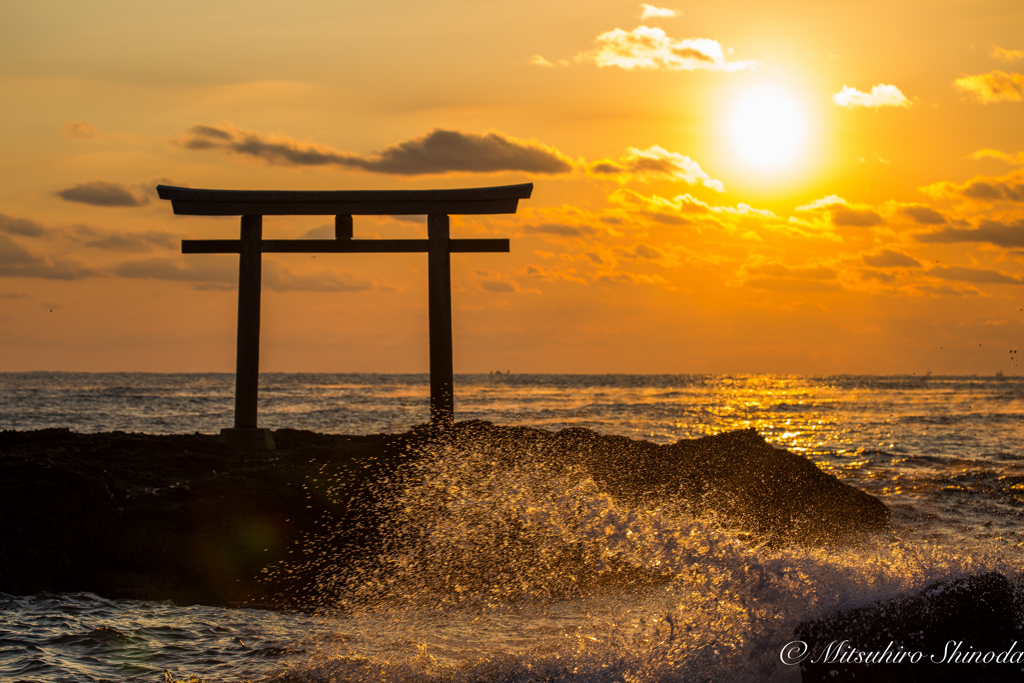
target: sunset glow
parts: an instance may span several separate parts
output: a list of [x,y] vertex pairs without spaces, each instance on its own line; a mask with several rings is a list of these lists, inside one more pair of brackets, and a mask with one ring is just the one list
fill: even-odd
[[[0,25],[0,91],[5,102],[0,161],[0,370],[233,370],[237,257],[181,254],[181,239],[238,238],[238,218],[180,218],[154,193],[156,185],[262,190],[439,189],[533,183],[535,190],[514,215],[452,217],[453,238],[510,238],[511,253],[452,256],[455,371],[803,373],[1011,373],[1007,358],[1024,340],[1024,126],[1024,9],[1010,0],[979,8],[964,2],[939,12],[922,0],[881,7],[732,1],[693,6],[612,2],[500,5],[396,2],[356,6],[312,0],[292,6],[240,2],[163,5],[113,0],[99,5],[56,1],[9,10]],[[426,370],[426,261],[417,254],[268,254],[264,257],[261,368],[269,370],[420,372]],[[271,216],[263,222],[267,239],[331,238],[333,216]],[[355,217],[356,238],[423,238],[423,218]]]

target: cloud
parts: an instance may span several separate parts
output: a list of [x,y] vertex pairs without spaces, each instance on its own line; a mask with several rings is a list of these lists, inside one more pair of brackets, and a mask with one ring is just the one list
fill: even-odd
[[996,45],[992,45],[990,52],[990,56],[996,59],[1009,62],[1024,59],[1024,50],[1008,49]]
[[98,130],[94,125],[83,121],[74,121],[68,120],[63,123],[62,130],[63,134],[68,137],[74,139],[88,139],[100,141],[105,139],[106,135]]
[[872,227],[884,223],[884,219],[879,214],[872,210],[868,209],[853,209],[845,206],[839,207],[834,206],[830,210],[830,217],[833,224],[837,226],[854,227]]
[[646,182],[652,179],[668,179],[684,182],[690,185],[702,185],[723,193],[725,188],[720,180],[713,179],[690,157],[668,151],[657,145],[644,150],[629,147],[619,161],[602,160],[589,165],[589,170],[592,174],[615,176],[621,180],[636,179]]
[[589,237],[596,234],[597,230],[592,227],[584,225],[575,225],[556,223],[542,223],[544,224],[528,225],[524,226],[523,231],[528,234],[541,234],[558,236],[563,237]]
[[336,235],[336,227],[332,224],[326,224],[306,231],[301,237],[301,239],[334,239]]
[[920,188],[925,193],[935,198],[942,198],[963,197],[976,200],[987,201],[1001,201],[1024,202],[1024,184],[1022,174],[1016,170],[1005,176],[997,177],[976,177],[962,184],[944,181]]
[[671,283],[663,277],[657,274],[653,275],[638,273],[634,273],[623,271],[616,272],[608,272],[600,274],[595,277],[595,281],[600,282],[618,284],[657,284],[669,286]]
[[46,258],[33,254],[6,234],[0,234],[0,277],[25,277],[62,280],[77,280],[96,274],[92,270],[81,266],[76,263],[53,258]]
[[237,260],[230,257],[219,257],[213,258],[192,256],[188,259],[167,257],[156,257],[123,262],[114,268],[114,273],[120,277],[138,279],[150,279],[191,282],[214,283],[236,286],[238,278],[237,269]]
[[845,199],[833,194],[814,201],[808,204],[796,207],[796,211],[815,211],[825,209],[830,209],[837,206],[845,206],[848,204]]
[[1010,154],[997,150],[988,148],[984,148],[969,155],[969,159],[979,160],[985,158],[992,158],[1000,160],[1013,165],[1024,165],[1024,152],[1019,152],[1015,155]]
[[907,267],[917,268],[921,267],[921,263],[908,255],[887,249],[883,249],[880,253],[872,255],[870,254],[864,254],[862,258],[866,265],[878,268]]
[[923,225],[939,225],[947,222],[944,216],[936,210],[930,207],[921,205],[902,206],[898,211],[916,222]]
[[822,266],[804,267],[790,267],[783,264],[773,263],[751,266],[745,269],[748,274],[766,275],[779,278],[819,280],[831,280],[837,277],[838,273],[835,269]]
[[576,62],[591,61],[599,67],[618,67],[626,70],[639,69],[663,69],[673,71],[688,71],[703,70],[715,72],[728,72],[755,68],[758,63],[751,61],[727,61],[721,46],[717,41],[703,38],[675,40],[669,37],[662,29],[640,26],[629,32],[617,29],[599,35],[595,40],[597,46],[591,51],[579,54],[575,57]]
[[845,108],[862,107],[874,108],[885,107],[910,107],[910,102],[895,85],[878,84],[873,87],[870,93],[865,93],[853,88],[844,85],[839,93],[835,94],[832,99],[835,104]]
[[746,280],[743,284],[749,288],[787,292],[834,292],[843,290],[842,286],[837,283],[817,280],[763,277],[757,277]]
[[103,181],[90,181],[61,191],[55,194],[66,201],[82,203],[95,206],[106,207],[138,207],[149,203],[149,197],[145,195],[134,191],[120,184]]
[[693,226],[698,233],[705,228],[722,229],[731,234],[736,233],[747,239],[760,239],[756,233],[749,229],[752,224],[764,229],[794,231],[791,227],[785,224],[771,211],[759,209],[740,203],[735,206],[713,206],[699,200],[688,194],[678,195],[670,199],[655,195],[645,196],[626,188],[621,188],[608,195],[608,201],[620,207],[619,216],[624,225],[636,228],[645,225],[640,218],[671,226]]
[[495,293],[512,293],[522,291],[518,282],[510,278],[503,276],[499,273],[483,270],[475,270],[476,274],[479,278],[478,283],[483,290]]
[[927,275],[941,279],[946,280],[986,284],[999,284],[1024,285],[1024,279],[1004,274],[997,271],[959,266],[936,266],[926,271]]
[[266,136],[230,126],[215,127],[200,124],[192,127],[189,134],[176,142],[184,148],[195,150],[215,149],[284,166],[333,166],[353,170],[396,175],[420,175],[454,173],[484,173],[514,171],[548,174],[569,173],[573,167],[572,161],[554,148],[535,141],[524,141],[496,132],[479,134],[437,129],[421,137],[389,146],[370,156],[341,152],[326,146],[300,142],[281,136]]
[[979,296],[980,292],[972,288],[956,288],[944,285],[937,287],[921,284],[917,284],[912,288],[916,291],[929,294],[936,296],[955,296],[959,297],[966,296]]
[[[192,256],[187,259],[167,257],[156,257],[125,262],[114,268],[114,273],[120,277],[138,279],[150,279],[189,282],[205,285],[222,285],[224,289],[237,287],[237,258],[198,258]],[[262,284],[265,289],[281,292],[292,291],[315,291],[324,292],[382,290],[391,290],[374,280],[360,279],[346,273],[340,274],[327,270],[303,274],[296,274],[270,260],[265,259],[262,264]]]
[[660,249],[643,243],[638,243],[630,250],[632,254],[639,258],[651,259],[652,260],[661,258],[665,256],[664,252]]
[[876,280],[889,284],[894,283],[897,279],[897,274],[873,270],[868,270],[866,269],[861,271],[861,280]]
[[1016,73],[1008,73],[997,70],[986,74],[970,75],[957,79],[954,83],[957,89],[966,94],[973,96],[979,103],[986,104],[1004,102],[1017,102],[1024,99],[1024,75]]
[[947,227],[935,232],[915,235],[915,239],[921,242],[930,243],[987,243],[1006,248],[1017,248],[1024,247],[1024,218],[1008,224],[982,218],[977,228],[959,228]]
[[647,4],[641,4],[642,9],[641,20],[646,20],[653,17],[657,18],[664,17],[675,17],[677,14],[675,10],[657,7]]
[[263,285],[271,290],[281,292],[291,291],[322,292],[358,292],[374,290],[393,291],[392,287],[383,285],[376,280],[360,278],[348,273],[340,273],[324,270],[303,274],[296,274],[271,261],[264,261]]
[[0,234],[0,266],[35,264],[43,262],[41,258],[33,255],[26,249],[16,241],[4,234]]
[[39,223],[30,219],[22,218],[16,218],[0,213],[0,232],[8,234],[29,237],[38,237],[46,234],[47,230]]
[[82,225],[75,227],[76,236],[86,239],[82,244],[87,247],[119,252],[145,252],[150,251],[155,247],[170,249],[177,247],[180,236],[160,231],[146,231],[138,233],[131,233],[108,231],[101,231]]
[[[867,207],[852,205],[842,198],[833,194],[795,208],[799,212],[817,212],[828,211],[832,225],[847,227],[871,227],[883,224],[885,221],[881,215]],[[789,220],[799,222],[799,219],[792,218]]]
[[788,292],[828,292],[843,291],[842,286],[836,281],[838,273],[835,269],[824,266],[791,267],[779,263],[763,263],[742,268],[743,285],[755,289]]
[[575,269],[569,269],[561,270],[543,265],[531,264],[527,264],[523,269],[517,272],[518,275],[532,278],[547,282],[554,282],[560,280],[586,285],[587,281],[578,275]]

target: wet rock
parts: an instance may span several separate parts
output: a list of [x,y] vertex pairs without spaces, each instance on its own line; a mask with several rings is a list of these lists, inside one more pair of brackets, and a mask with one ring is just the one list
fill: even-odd
[[818,620],[799,624],[795,633],[797,642],[787,655],[799,661],[803,682],[822,681],[833,683],[848,681],[898,682],[1017,681],[1024,679],[1024,635],[1018,627],[1014,585],[1002,574],[991,573],[931,584],[919,593],[830,615]]
[[547,464],[579,465],[612,495],[636,505],[647,499],[681,501],[697,516],[712,513],[725,524],[747,530],[760,540],[775,544],[790,543],[817,545],[846,541],[858,535],[888,529],[890,513],[882,501],[823,472],[810,459],[769,445],[753,428],[664,445],[617,436],[603,436],[587,429],[566,429],[554,434],[533,429],[500,427],[481,422],[458,424],[454,440],[465,449],[489,448],[516,457],[524,452]]
[[680,504],[697,514],[714,513],[723,523],[747,530],[762,542],[835,543],[853,535],[887,528],[889,512],[881,502],[819,470],[807,459],[770,446],[751,429],[664,446],[572,428],[557,433],[468,421],[457,425],[440,439],[425,427],[394,435],[346,436],[287,430],[274,431],[275,451],[243,451],[221,444],[211,435],[78,434],[65,430],[0,433],[0,591],[17,594],[50,591],[92,591],[111,598],[172,599],[181,603],[230,604],[312,600],[327,581],[345,582],[352,568],[375,558],[380,546],[380,522],[392,502],[378,482],[394,480],[403,465],[443,446],[504,459],[529,459],[531,466],[555,469],[571,467],[591,476],[600,487],[626,505],[646,503],[652,498]]

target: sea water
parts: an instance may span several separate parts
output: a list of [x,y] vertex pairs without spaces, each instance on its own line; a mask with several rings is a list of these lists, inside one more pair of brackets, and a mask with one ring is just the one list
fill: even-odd
[[[280,680],[311,681],[664,681],[799,680],[799,672],[779,657],[799,621],[923,586],[933,580],[995,569],[1015,578],[1024,568],[1024,381],[1015,377],[859,376],[491,375],[456,376],[456,417],[553,430],[574,426],[661,443],[752,427],[772,444],[810,457],[820,468],[882,499],[893,513],[894,530],[846,548],[763,547],[667,505],[624,509],[581,473],[541,474],[524,461],[495,470],[485,454],[437,452],[400,491],[404,513],[392,521],[384,572],[367,578],[374,590],[335,613],[308,614],[107,600],[88,594],[3,596],[0,606],[0,679],[33,681]],[[231,422],[233,377],[224,374],[0,373],[0,429],[66,427],[83,432],[214,433]],[[260,420],[265,427],[356,434],[402,431],[428,419],[427,375],[268,374],[261,377]],[[596,577],[585,591],[565,589],[584,574]],[[653,572],[667,579],[642,585],[628,578]]]

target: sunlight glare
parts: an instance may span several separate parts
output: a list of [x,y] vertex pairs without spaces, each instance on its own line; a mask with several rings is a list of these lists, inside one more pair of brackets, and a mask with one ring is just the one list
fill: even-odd
[[805,135],[805,119],[799,107],[785,92],[770,86],[764,86],[749,91],[740,98],[729,121],[729,135],[737,152],[747,164],[763,169],[772,169],[780,167],[793,160],[802,147]]

